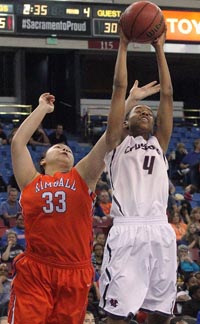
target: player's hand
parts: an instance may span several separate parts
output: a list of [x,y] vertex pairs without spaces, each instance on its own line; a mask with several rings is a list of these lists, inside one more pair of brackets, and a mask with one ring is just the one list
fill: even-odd
[[39,104],[45,105],[45,106],[47,109],[47,113],[50,113],[54,111],[54,105],[55,99],[54,95],[53,95],[49,93],[44,93],[40,96],[39,100]]
[[157,93],[160,91],[160,84],[157,84],[157,81],[153,81],[141,87],[138,87],[140,81],[136,80],[133,85],[129,93],[129,100],[138,101],[142,100],[147,97]]
[[118,26],[118,32],[120,37],[120,41],[122,41],[127,47],[129,42],[129,41],[123,32],[119,21]]
[[152,42],[152,46],[156,49],[159,47],[163,47],[165,43],[166,39],[167,28],[165,24],[165,28],[164,31],[161,35],[161,36],[156,39]]

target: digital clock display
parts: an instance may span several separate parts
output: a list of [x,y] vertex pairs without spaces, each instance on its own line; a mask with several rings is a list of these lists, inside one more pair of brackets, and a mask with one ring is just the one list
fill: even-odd
[[57,1],[59,2],[33,3],[20,3],[16,4],[16,10],[17,14],[27,16],[40,16],[45,17],[43,16],[62,18],[67,18],[65,17],[74,18],[88,18],[88,19],[92,17],[92,8],[86,4],[86,5],[67,2],[63,2]]
[[37,16],[47,16],[48,14],[48,5],[36,4],[24,4],[23,7],[23,15],[32,15],[30,14]]

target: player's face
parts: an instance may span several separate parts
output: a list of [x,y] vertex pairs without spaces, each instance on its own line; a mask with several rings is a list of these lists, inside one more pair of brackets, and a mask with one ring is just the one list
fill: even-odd
[[153,131],[154,119],[153,113],[149,106],[143,105],[137,105],[139,106],[135,106],[130,113],[129,118],[129,129],[132,130],[136,129],[136,128],[148,130],[150,132],[152,132]]
[[74,158],[73,154],[71,150],[68,146],[61,143],[62,144],[57,144],[48,149],[47,153],[46,151],[45,162],[46,164],[51,163],[59,163],[59,165],[62,164],[65,166],[66,165],[69,170],[72,166],[73,167],[74,162]]

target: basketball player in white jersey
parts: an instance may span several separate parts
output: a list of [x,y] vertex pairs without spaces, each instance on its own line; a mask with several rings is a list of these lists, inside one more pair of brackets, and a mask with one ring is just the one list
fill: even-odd
[[148,312],[148,324],[168,324],[172,315],[176,293],[176,238],[174,232],[168,222],[166,212],[169,186],[167,172],[168,165],[165,156],[172,130],[173,112],[173,91],[169,71],[164,52],[165,33],[151,45],[155,48],[160,82],[160,102],[157,113],[156,129],[154,125],[154,118],[151,108],[142,104],[132,107],[124,124],[130,135],[124,136],[123,122],[125,114],[125,99],[127,87],[127,68],[126,63],[128,42],[120,31],[120,41],[114,76],[112,98],[106,135],[107,144],[110,150],[105,159],[106,164],[110,177],[113,193],[111,215],[114,219],[114,224],[110,231],[105,248],[100,285],[101,300],[100,305],[108,314],[107,324],[122,324],[129,323],[131,316],[136,314],[140,308]]

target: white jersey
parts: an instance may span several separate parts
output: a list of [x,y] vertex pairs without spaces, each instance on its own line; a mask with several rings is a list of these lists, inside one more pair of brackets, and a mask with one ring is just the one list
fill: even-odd
[[105,158],[106,167],[109,174],[113,193],[111,213],[110,213],[113,218],[122,217],[131,217],[138,221],[147,220],[167,220],[166,210],[167,206],[168,198],[169,185],[167,172],[168,164],[161,147],[156,137],[152,136],[146,141],[141,135],[135,138],[132,136],[127,136],[121,144],[115,149],[107,154]]
[[114,150],[106,155],[105,160],[113,191],[111,215],[114,219],[114,224],[109,232],[105,247],[100,279],[100,306],[111,315],[126,317],[131,313],[135,315],[140,308],[145,311],[158,312],[162,314],[171,315],[173,311],[176,294],[176,270],[177,266],[176,239],[175,233],[168,221],[166,213],[169,185],[167,172],[168,164],[156,137],[152,136],[147,142],[140,136],[136,137],[129,136]]

